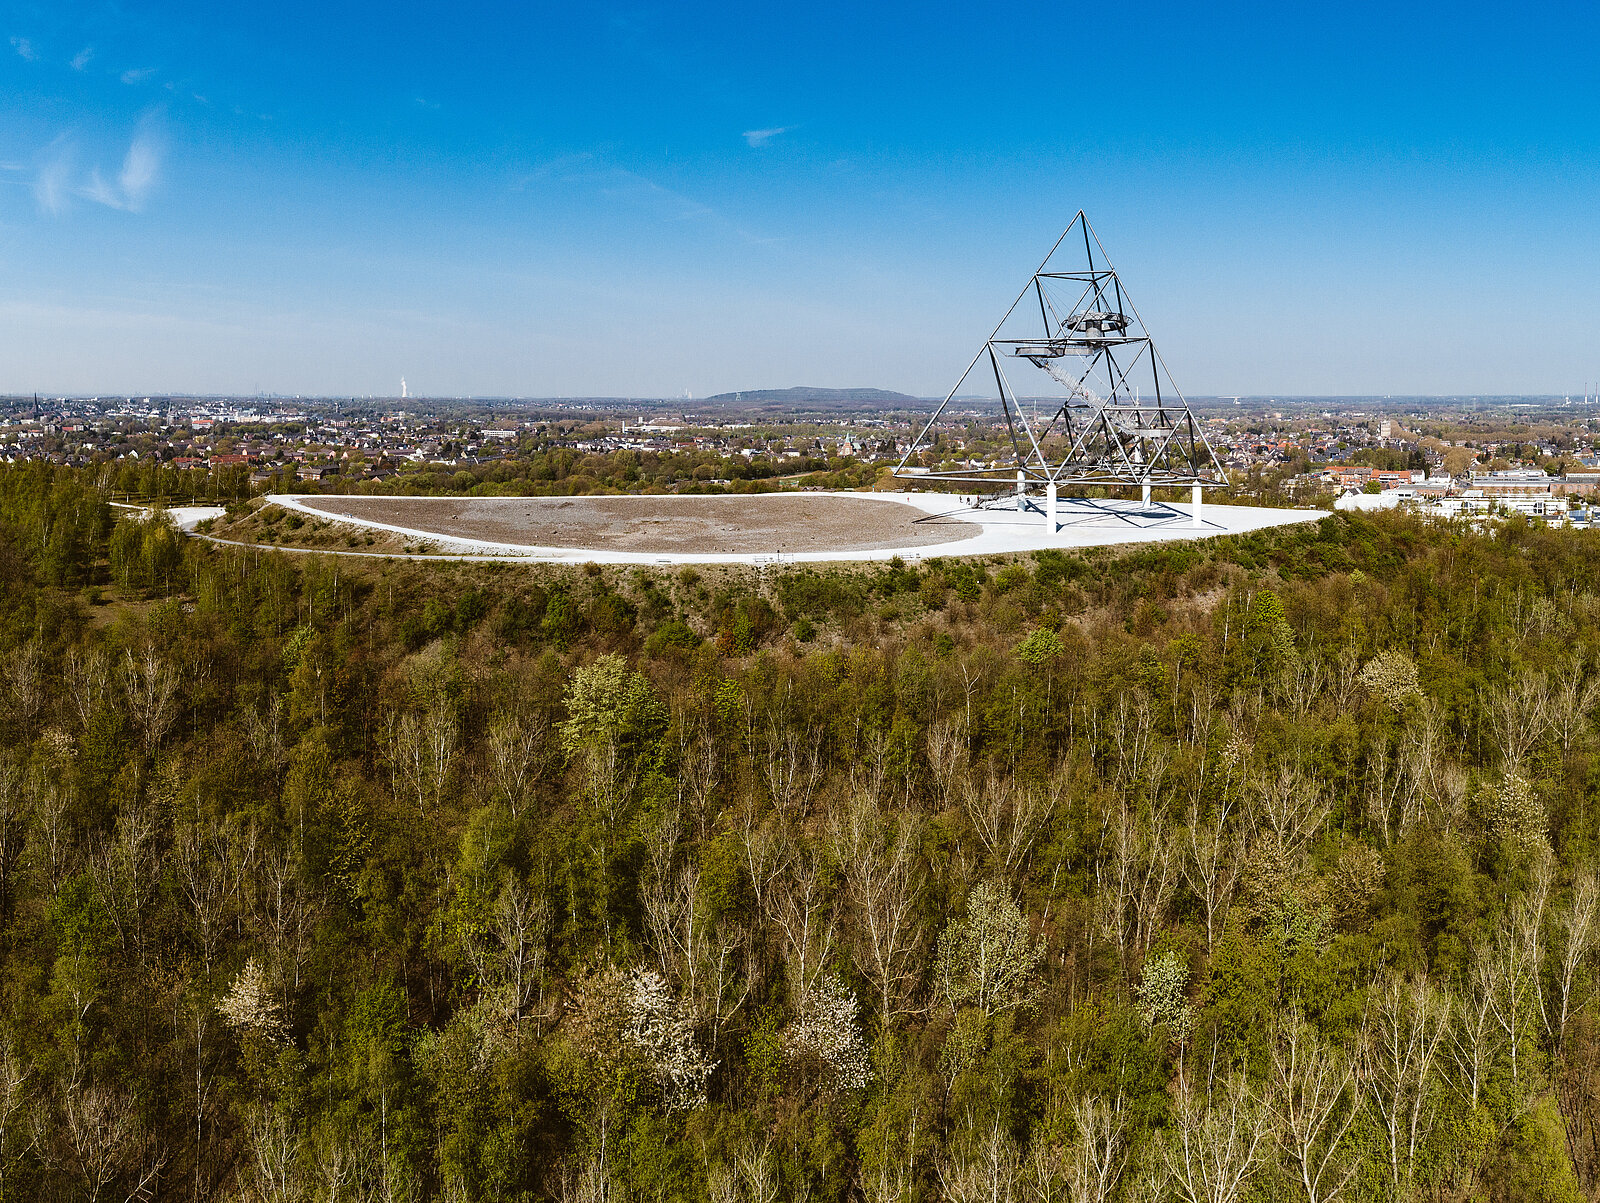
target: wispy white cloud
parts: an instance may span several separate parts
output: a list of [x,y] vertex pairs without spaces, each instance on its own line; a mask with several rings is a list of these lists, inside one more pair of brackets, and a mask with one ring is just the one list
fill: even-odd
[[72,190],[71,181],[74,168],[75,148],[65,135],[55,140],[46,150],[36,170],[32,188],[35,202],[42,213],[61,214],[69,207]]
[[159,182],[164,154],[164,145],[151,123],[146,122],[134,138],[125,157],[118,181],[126,207],[136,212],[141,211],[146,201]]
[[156,68],[133,68],[123,71],[120,77],[121,82],[127,85],[136,85],[146,81],[156,74]]
[[120,209],[124,207],[120,196],[103,178],[100,168],[96,167],[91,170],[88,180],[79,188],[79,194],[90,200],[108,207]]
[[33,191],[36,203],[41,212],[57,216],[69,209],[75,197],[121,211],[141,213],[160,182],[165,154],[165,145],[154,117],[146,116],[130,143],[119,169],[112,178],[96,164],[83,176],[77,168],[77,147],[66,134],[53,141],[41,157],[35,172]]
[[29,39],[21,36],[13,36],[9,39],[11,45],[19,56],[25,60],[31,62],[37,60],[38,55]]
[[83,47],[70,61],[70,65],[74,70],[83,71],[94,57],[95,53],[93,47]]
[[658,184],[645,176],[621,167],[609,167],[595,179],[601,196],[626,202],[658,213],[667,220],[684,221],[720,217],[716,210],[683,194]]
[[783,240],[757,235],[712,207],[629,169],[607,162],[600,154],[581,152],[551,159],[512,181],[510,187],[516,192],[543,191],[551,187],[577,188],[611,202],[618,202],[651,214],[658,220],[666,222],[699,222],[745,244],[763,245]]
[[714,209],[628,169],[607,162],[591,152],[580,152],[553,158],[512,183],[514,191],[524,191],[537,184],[547,183],[592,188],[597,195],[610,199],[624,201],[656,212],[665,219],[677,221],[719,216]]
[[532,185],[546,181],[569,182],[588,176],[592,176],[596,169],[597,157],[591,152],[584,151],[558,156],[538,165],[531,171],[516,177],[511,184],[512,191],[522,192]]
[[793,130],[796,126],[786,126],[763,129],[757,129],[744,131],[742,136],[751,148],[761,148],[777,137]]

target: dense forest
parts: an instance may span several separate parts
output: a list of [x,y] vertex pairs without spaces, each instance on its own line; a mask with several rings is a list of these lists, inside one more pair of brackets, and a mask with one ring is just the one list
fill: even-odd
[[0,1199],[475,1200],[950,1203],[1200,1200],[1597,1199],[1600,1187],[1600,535],[1509,522],[1482,534],[1394,515],[1347,514],[1249,536],[1004,560],[675,572],[410,563],[220,547],[114,511],[94,475],[23,465],[0,472]]

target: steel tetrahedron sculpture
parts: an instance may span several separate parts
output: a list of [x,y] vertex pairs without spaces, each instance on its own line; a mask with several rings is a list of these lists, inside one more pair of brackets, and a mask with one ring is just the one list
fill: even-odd
[[[1020,496],[1032,488],[1097,485],[1141,487],[1148,502],[1151,488],[1226,486],[1227,475],[1166,367],[1084,213],[1080,210],[897,466],[895,475],[976,485],[1015,486]],[[980,462],[949,463],[935,449],[935,426],[973,373],[997,394],[1009,436],[1009,452]]]

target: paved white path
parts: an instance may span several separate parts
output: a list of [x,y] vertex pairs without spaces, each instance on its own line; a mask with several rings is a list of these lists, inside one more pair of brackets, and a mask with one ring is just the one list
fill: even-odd
[[[1132,500],[1061,499],[1056,532],[1049,532],[1040,500],[1019,513],[1014,504],[976,508],[947,493],[863,493],[837,494],[905,503],[928,515],[954,517],[981,527],[976,534],[949,542],[911,547],[795,553],[657,553],[522,545],[448,536],[423,529],[335,514],[303,504],[321,495],[270,495],[264,500],[321,519],[390,532],[439,547],[448,558],[558,563],[659,564],[742,563],[756,565],[850,561],[884,561],[897,556],[908,561],[945,556],[973,556],[1199,538],[1252,531],[1327,517],[1327,512],[1203,504],[1200,525],[1194,524],[1189,504],[1159,504],[1147,508]],[[756,500],[772,494],[746,494],[741,500]],[[496,499],[451,499],[492,504]],[[382,552],[361,554],[401,558]]]
[[[191,533],[201,521],[222,516],[226,512],[223,506],[206,506],[196,505],[172,507],[166,509],[166,513],[178,529]],[[142,518],[151,513],[151,507],[130,503],[111,502],[114,508],[134,511]]]

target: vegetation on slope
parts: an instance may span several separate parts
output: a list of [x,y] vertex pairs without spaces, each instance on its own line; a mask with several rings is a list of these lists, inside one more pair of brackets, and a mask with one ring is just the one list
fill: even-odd
[[1596,1003],[1600,546],[1595,535],[1509,525],[1483,536],[1363,514],[1201,544],[833,570],[620,572],[357,561],[211,546],[112,513],[86,478],[20,467],[0,472],[0,1190],[5,1198],[901,1199],[1592,1198],[1600,1179],[1600,1006]]

